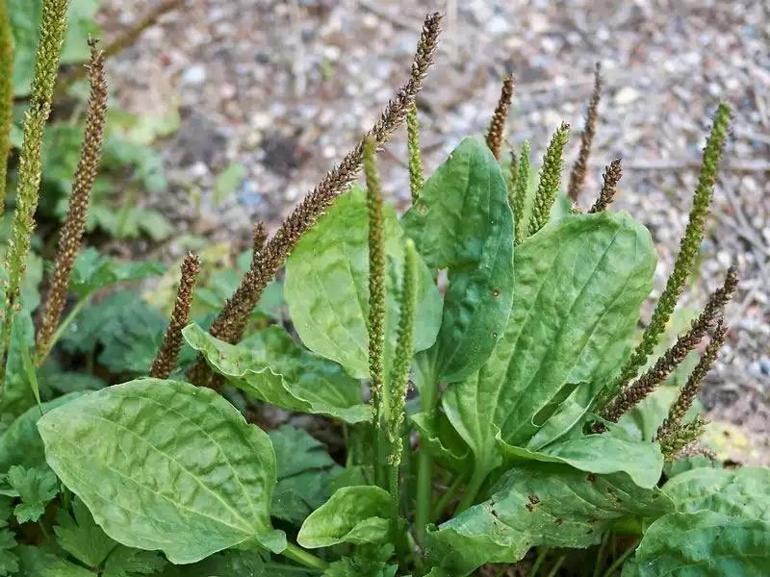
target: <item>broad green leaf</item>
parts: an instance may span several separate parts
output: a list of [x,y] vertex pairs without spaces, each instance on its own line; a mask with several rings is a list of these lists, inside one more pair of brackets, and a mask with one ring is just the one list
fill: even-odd
[[82,499],[106,534],[124,545],[151,550],[162,550],[173,563],[192,563],[218,551],[244,543],[255,542],[273,551],[281,551],[285,546],[285,535],[270,528],[269,509],[276,478],[274,453],[267,435],[257,427],[248,424],[237,410],[214,391],[185,383],[147,378],[89,393],[46,414],[37,424],[45,445],[48,463],[66,486]]
[[744,467],[735,470],[721,469],[699,468],[678,475],[666,483],[662,490],[673,500],[679,512],[693,513],[706,510],[732,517],[748,519],[757,519],[770,523],[770,469]]
[[24,358],[34,346],[34,329],[31,317],[27,311],[22,309],[15,315],[11,329],[10,341],[6,357],[5,378],[4,383],[0,383],[0,429],[4,431],[20,415],[30,408],[36,405],[34,391],[25,366]]
[[709,511],[701,511],[694,513],[674,513],[663,516],[649,527],[636,551],[634,558],[624,566],[622,577],[660,577],[665,576],[688,577],[766,577],[770,572],[770,523],[766,521],[732,518]]
[[227,377],[230,383],[258,399],[292,411],[327,415],[351,423],[366,422],[371,419],[370,406],[363,404],[361,384],[343,372],[340,366],[308,351],[297,345],[281,327],[273,326],[257,332],[239,345],[231,345],[212,336],[197,325],[193,324],[183,329],[183,335],[190,346],[201,353],[214,371]]
[[15,465],[10,468],[7,474],[3,475],[0,481],[0,494],[20,498],[21,502],[15,507],[14,513],[20,525],[30,521],[37,521],[45,511],[45,506],[59,493],[59,485],[55,476],[49,468],[31,468]]
[[307,548],[315,548],[326,547],[341,543],[365,544],[386,542],[389,536],[389,523],[390,495],[384,490],[375,486],[357,486],[342,488],[335,492],[329,500],[306,519],[299,532],[297,540],[300,545]]
[[285,425],[268,433],[274,448],[276,456],[278,482],[273,496],[272,507],[272,516],[299,525],[314,510],[323,504],[330,497],[332,481],[343,471],[331,458],[323,445],[304,430]]
[[434,565],[444,568],[454,577],[467,575],[484,563],[516,563],[534,546],[581,548],[596,544],[613,523],[624,518],[655,518],[671,509],[671,502],[658,491],[642,489],[622,475],[596,475],[579,471],[565,465],[546,463],[530,463],[511,469],[499,481],[490,499],[465,511],[440,526],[429,536],[429,557]]
[[513,299],[513,223],[511,210],[508,204],[506,184],[499,164],[483,141],[466,137],[426,182],[417,201],[402,219],[404,230],[413,240],[428,266],[433,269],[448,269],[449,285],[444,299],[443,318],[437,341],[436,369],[441,381],[455,382],[467,377],[479,369],[489,356],[499,337],[505,328]]
[[[357,378],[368,378],[368,226],[365,193],[361,188],[355,187],[340,197],[311,230],[302,237],[287,261],[284,294],[294,326],[305,346],[326,358],[340,363],[350,375]],[[385,336],[385,362],[393,359],[400,308],[399,294],[403,270],[404,250],[403,235],[393,209],[387,204],[384,208],[385,248],[387,262]],[[434,343],[439,328],[442,305],[440,296],[427,267],[421,261],[418,279],[414,351],[425,350]]]
[[504,455],[515,467],[516,461],[525,460],[566,464],[585,472],[601,474],[624,473],[639,487],[650,489],[656,486],[661,476],[664,460],[658,443],[636,441],[614,437],[606,434],[571,438],[551,444],[540,451],[535,451],[510,445],[501,440],[499,442]]
[[499,464],[500,458],[495,441],[497,434],[508,444],[522,446],[562,407],[563,402],[579,390],[584,408],[622,363],[630,347],[641,304],[650,291],[655,263],[655,255],[648,231],[625,213],[566,216],[559,224],[546,227],[517,247],[515,257],[514,303],[507,327],[488,361],[478,372],[462,382],[449,385],[441,399],[445,413],[473,452],[477,477],[482,478]]
[[119,282],[133,281],[163,274],[164,268],[160,263],[149,261],[123,261],[103,255],[91,247],[79,252],[73,271],[70,287],[71,292],[81,299],[85,298],[96,291]]
[[7,472],[12,465],[19,465],[29,468],[46,466],[43,443],[37,429],[37,423],[43,414],[78,397],[78,392],[59,397],[40,406],[34,406],[15,419],[11,425],[0,436],[0,473]]
[[39,547],[25,545],[18,548],[23,575],[31,577],[95,577],[94,573],[80,566],[70,562],[52,553],[47,552]]

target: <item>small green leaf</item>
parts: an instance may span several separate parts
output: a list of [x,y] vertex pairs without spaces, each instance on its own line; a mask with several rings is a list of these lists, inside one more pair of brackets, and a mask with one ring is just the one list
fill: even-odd
[[324,577],[395,577],[399,566],[387,563],[393,557],[393,546],[389,544],[383,546],[365,546],[357,548],[356,555],[351,557],[344,557],[338,561],[332,563],[324,573]]
[[660,479],[664,460],[658,443],[644,442],[623,439],[605,434],[601,435],[591,435],[565,439],[549,445],[540,451],[535,451],[509,445],[500,439],[498,441],[505,456],[515,465],[515,461],[523,459],[544,462],[563,463],[585,472],[601,474],[626,473],[637,486],[647,489],[653,489]]
[[383,543],[389,538],[389,525],[390,495],[384,490],[375,486],[343,487],[335,492],[329,500],[306,519],[301,528],[297,538],[299,545],[308,548],[326,547],[341,543],[363,544],[368,543]]
[[[335,203],[301,239],[287,260],[284,294],[294,326],[305,346],[326,358],[340,363],[350,375],[356,378],[368,378],[368,264],[367,215],[365,191],[355,187],[337,199]],[[387,260],[387,277],[386,281],[387,307],[385,322],[385,363],[393,360],[400,310],[399,290],[402,284],[404,249],[403,235],[392,207],[386,205],[384,209],[385,249]],[[417,292],[417,312],[414,351],[424,350],[434,343],[439,328],[442,304],[431,274],[420,259]]]
[[71,292],[81,299],[85,298],[96,291],[120,282],[132,281],[160,275],[164,272],[164,268],[160,263],[152,261],[123,261],[102,255],[93,248],[88,248],[81,251],[76,260],[72,275],[70,287]]
[[448,268],[449,284],[444,300],[442,325],[435,345],[437,370],[441,381],[456,382],[472,374],[487,360],[506,325],[514,297],[513,276],[513,218],[507,199],[507,189],[499,164],[483,141],[466,137],[426,182],[415,204],[402,218],[404,230],[411,237],[430,268],[435,269]]
[[118,546],[109,556],[106,563],[101,577],[137,577],[145,575],[153,575],[167,564],[166,560],[157,552],[134,549],[122,546]]
[[134,291],[126,291],[113,293],[103,300],[84,309],[65,332],[60,345],[65,351],[79,353],[98,353],[98,361],[114,374],[123,375],[145,375],[161,343],[167,322],[165,316],[142,300],[141,296]]
[[697,468],[678,475],[666,483],[662,490],[673,500],[679,512],[693,513],[706,510],[737,518],[754,519],[770,522],[770,469],[762,468],[743,467],[735,470],[721,469]]
[[94,573],[82,567],[68,561],[52,553],[50,553],[38,547],[25,545],[18,548],[19,556],[21,560],[22,574],[26,576],[43,577],[94,577]]
[[76,499],[72,505],[72,515],[63,507],[57,512],[57,524],[54,528],[58,545],[79,561],[90,567],[95,567],[101,565],[118,544],[108,536],[104,532],[95,522],[90,512],[86,506],[80,499]]
[[342,470],[331,458],[323,445],[304,430],[285,425],[280,428],[269,432],[276,456],[278,482],[273,496],[272,507],[272,516],[299,525],[314,510],[321,506],[332,495],[331,484]]
[[244,543],[255,542],[273,551],[283,551],[286,537],[270,527],[269,511],[275,480],[275,458],[268,436],[257,427],[247,424],[241,414],[214,391],[179,382],[147,378],[89,393],[46,414],[37,425],[45,444],[48,463],[65,485],[83,500],[98,523],[110,537],[127,546],[163,551],[172,563],[192,563],[218,551]]
[[770,523],[765,521],[733,518],[709,511],[701,511],[694,513],[674,513],[663,516],[649,527],[637,549],[634,558],[624,566],[622,577],[658,577],[666,575],[681,577],[766,577],[770,572]]
[[217,372],[227,377],[230,383],[258,399],[292,411],[327,415],[351,423],[365,422],[371,419],[370,406],[363,404],[361,385],[343,372],[339,366],[298,346],[283,329],[273,326],[259,331],[238,345],[231,345],[212,336],[197,325],[193,324],[183,329],[183,335],[192,348],[202,353],[209,365]]
[[596,475],[579,471],[565,465],[546,463],[529,463],[511,469],[498,482],[490,499],[465,511],[442,525],[429,536],[429,557],[435,565],[448,570],[448,574],[457,577],[467,575],[484,563],[516,563],[534,546],[579,548],[596,544],[612,524],[623,518],[654,518],[672,509],[671,501],[658,491],[639,488],[624,475]]
[[0,489],[0,493],[8,496],[19,497],[22,501],[14,508],[14,513],[20,525],[30,521],[37,521],[45,511],[45,506],[59,493],[59,486],[56,477],[49,468],[27,468],[17,465],[11,467],[3,479],[5,487]]
[[29,375],[24,362],[25,355],[30,356],[30,351],[34,346],[34,329],[30,313],[23,309],[14,316],[11,331],[10,342],[6,358],[5,379],[0,396],[0,430],[8,427],[14,419],[36,404],[35,396],[33,387],[29,380]]
[[14,533],[5,527],[0,530],[0,576],[5,577],[16,573],[19,568],[19,560],[15,551],[17,544]]

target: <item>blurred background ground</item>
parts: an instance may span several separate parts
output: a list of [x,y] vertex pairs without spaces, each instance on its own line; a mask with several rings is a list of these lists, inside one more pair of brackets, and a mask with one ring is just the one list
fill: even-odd
[[[769,463],[770,403],[770,97],[770,4],[765,1],[488,1],[441,2],[295,0],[287,2],[256,0],[186,0],[182,9],[167,14],[132,47],[110,62],[110,74],[120,104],[130,111],[165,118],[180,113],[179,130],[155,146],[167,165],[170,190],[143,200],[169,217],[178,231],[246,245],[255,218],[274,228],[283,216],[355,142],[372,123],[385,102],[404,79],[424,14],[435,9],[445,13],[443,43],[419,101],[425,163],[430,172],[465,135],[484,131],[498,96],[501,77],[510,70],[518,78],[508,136],[514,147],[529,139],[537,159],[560,120],[570,122],[575,129],[567,161],[575,157],[595,61],[603,65],[605,86],[587,186],[580,204],[588,207],[598,191],[602,167],[618,154],[624,158],[625,171],[616,208],[626,209],[650,228],[660,255],[656,286],[662,287],[687,218],[701,150],[716,104],[725,99],[734,109],[734,121],[703,252],[702,273],[683,300],[685,310],[698,306],[719,282],[730,261],[738,261],[742,276],[741,289],[728,313],[731,333],[716,370],[710,376],[702,399],[716,422],[711,434],[733,458]],[[383,156],[383,176],[387,191],[402,206],[408,197],[404,134],[398,134]],[[107,36],[129,25],[155,5],[153,0],[109,0],[99,17]],[[186,247],[178,239],[162,247],[168,257],[178,257]]]

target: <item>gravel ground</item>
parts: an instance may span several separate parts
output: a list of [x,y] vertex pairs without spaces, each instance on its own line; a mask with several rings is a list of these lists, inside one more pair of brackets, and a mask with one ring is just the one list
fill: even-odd
[[[260,0],[188,0],[184,9],[167,15],[134,46],[110,63],[119,101],[129,110],[161,115],[178,106],[183,118],[178,134],[157,146],[167,162],[173,190],[162,198],[148,199],[187,230],[219,240],[248,239],[252,219],[263,218],[272,227],[353,144],[404,78],[424,13],[435,9],[445,13],[443,44],[419,101],[427,169],[431,170],[466,134],[483,132],[496,102],[502,75],[512,71],[518,79],[508,137],[515,145],[528,138],[537,158],[561,120],[581,128],[595,61],[603,64],[605,87],[583,206],[589,206],[598,190],[601,168],[618,154],[624,158],[625,173],[616,207],[628,210],[651,229],[660,253],[657,287],[663,283],[685,225],[700,154],[715,106],[722,99],[734,107],[734,122],[704,251],[702,275],[683,300],[686,307],[699,306],[733,259],[739,263],[743,281],[728,315],[731,331],[717,368],[709,378],[703,398],[714,420],[740,426],[720,425],[714,429],[735,459],[770,463],[768,440],[770,429],[770,261],[770,5],[765,1],[561,1],[444,1],[440,2],[295,0],[283,3]],[[383,176],[388,192],[402,205],[408,197],[404,134],[399,134],[383,156]],[[108,32],[125,26],[147,11],[154,2],[110,0],[102,18]],[[216,176],[235,161],[247,169],[236,192],[222,201],[213,193]],[[575,133],[568,160],[576,156],[578,139]],[[171,257],[182,249],[170,246]]]

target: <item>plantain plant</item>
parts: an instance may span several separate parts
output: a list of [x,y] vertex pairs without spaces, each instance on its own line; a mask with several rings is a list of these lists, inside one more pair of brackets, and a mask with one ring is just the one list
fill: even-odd
[[[521,575],[648,576],[767,575],[770,570],[770,471],[749,467],[722,469],[698,439],[706,423],[695,407],[696,395],[728,332],[723,312],[738,283],[733,268],[688,328],[666,350],[662,340],[681,292],[693,274],[729,123],[728,106],[719,104],[706,146],[689,222],[671,276],[650,320],[637,339],[641,305],[650,296],[656,257],[649,231],[625,212],[609,212],[622,171],[619,159],[608,164],[597,199],[586,213],[577,208],[597,120],[601,84],[599,73],[567,194],[562,193],[563,157],[570,131],[565,123],[556,129],[535,178],[527,142],[504,157],[505,125],[515,85],[507,76],[485,139],[466,137],[429,177],[424,176],[415,99],[435,53],[440,17],[427,16],[408,79],[361,142],[320,182],[270,238],[260,222],[229,298],[220,298],[222,285],[203,277],[201,258],[186,256],[170,320],[161,327],[133,309],[119,292],[93,303],[98,289],[158,272],[154,263],[117,263],[81,246],[90,192],[100,160],[106,98],[103,53],[92,43],[88,120],[66,220],[36,327],[32,322],[36,293],[24,290],[40,176],[39,151],[64,31],[66,0],[44,0],[43,28],[22,153],[15,219],[4,266],[0,464],[0,575],[104,577],[233,575],[359,577],[502,575],[514,563]],[[377,172],[377,153],[403,121],[407,124],[411,205],[401,216],[387,200]],[[264,406],[310,415],[344,441],[333,452],[305,430],[287,424],[267,431],[244,417]],[[708,344],[688,377],[662,411],[647,402],[707,336]],[[51,362],[76,357],[97,344],[103,351],[76,374],[51,373]],[[266,306],[275,290],[282,292],[278,307]],[[195,308],[196,295],[219,310]],[[353,183],[363,168],[364,186]]]

